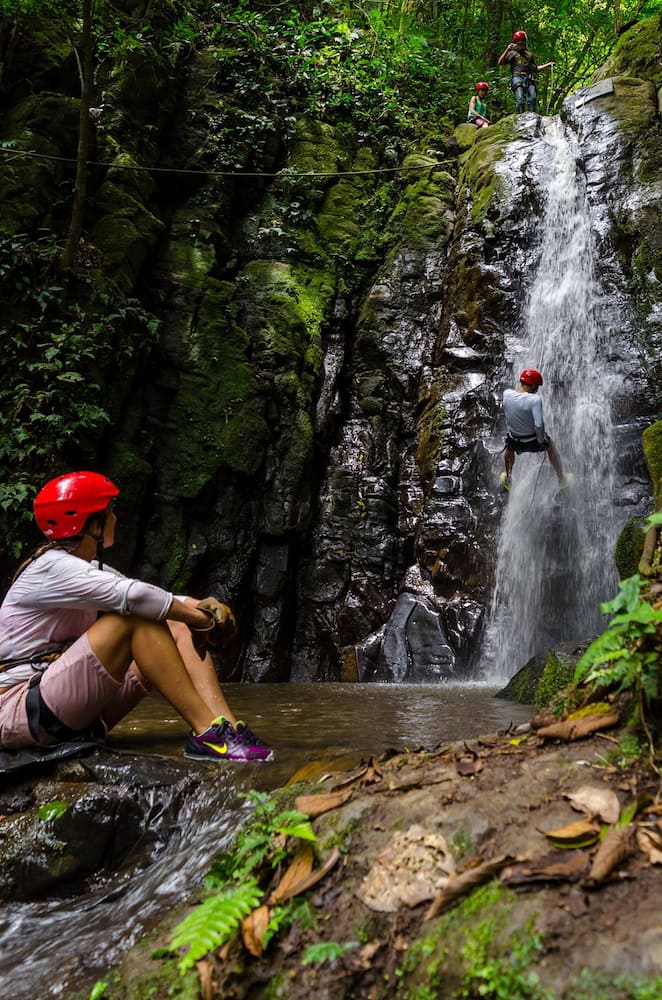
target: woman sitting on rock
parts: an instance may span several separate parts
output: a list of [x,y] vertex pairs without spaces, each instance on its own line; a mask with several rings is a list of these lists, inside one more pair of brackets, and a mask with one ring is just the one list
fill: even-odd
[[486,101],[488,89],[488,83],[484,81],[479,81],[475,86],[477,93],[471,97],[467,117],[468,122],[480,128],[489,126],[490,122],[486,115],[487,110]]
[[200,760],[259,761],[272,759],[272,751],[243,723],[234,718],[220,688],[208,649],[223,650],[235,635],[235,622],[230,608],[211,597],[200,602],[188,597],[179,598],[162,589],[103,566],[103,551],[113,544],[116,526],[113,502],[120,490],[101,473],[71,472],[48,482],[33,501],[36,523],[49,541],[19,567],[0,610],[0,746],[4,749],[44,746],[89,735],[90,731],[104,735],[155,687],[192,728],[185,742],[184,756]]

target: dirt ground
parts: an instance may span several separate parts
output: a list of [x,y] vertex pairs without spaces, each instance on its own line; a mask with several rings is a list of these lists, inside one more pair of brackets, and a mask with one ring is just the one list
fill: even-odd
[[[315,887],[300,895],[300,916],[260,954],[260,933],[255,927],[197,965],[202,1000],[269,997],[333,999],[493,997],[514,1000],[659,1000],[662,996],[662,910],[659,905],[662,852],[662,807],[659,777],[652,767],[624,761],[622,732],[614,728],[579,739],[554,739],[535,732],[502,734],[425,751],[400,752],[359,763],[351,772],[335,773],[330,762],[314,762],[289,785],[298,807],[310,813],[317,839],[308,869],[299,857],[301,887],[319,878]],[[268,891],[293,880],[279,869]],[[123,978],[126,984],[138,970],[128,961]]]

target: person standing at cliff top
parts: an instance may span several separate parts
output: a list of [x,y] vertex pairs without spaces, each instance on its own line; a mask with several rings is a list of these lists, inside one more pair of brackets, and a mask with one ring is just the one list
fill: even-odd
[[506,389],[503,394],[503,404],[507,427],[504,451],[505,471],[501,473],[500,480],[504,489],[509,490],[511,486],[511,477],[516,454],[546,452],[559,481],[560,488],[564,489],[569,485],[568,480],[564,475],[560,457],[550,437],[546,434],[543,417],[542,401],[537,395],[539,387],[543,384],[543,377],[536,369],[525,369],[520,376],[519,386],[516,390]]
[[513,40],[507,47],[498,59],[498,65],[509,65],[511,70],[511,87],[516,101],[517,113],[522,113],[526,110],[535,112],[537,103],[536,75],[538,71],[552,67],[556,64],[552,61],[537,66],[533,53],[527,47],[527,34],[523,31],[516,31],[513,35]]

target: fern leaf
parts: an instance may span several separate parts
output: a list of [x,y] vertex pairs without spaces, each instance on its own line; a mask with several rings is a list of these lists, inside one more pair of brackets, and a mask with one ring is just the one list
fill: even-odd
[[175,927],[170,945],[173,949],[188,945],[189,949],[179,962],[179,969],[182,974],[194,965],[197,960],[226,941],[235,931],[243,918],[259,905],[263,894],[255,881],[251,880],[242,885],[216,894],[205,900]]

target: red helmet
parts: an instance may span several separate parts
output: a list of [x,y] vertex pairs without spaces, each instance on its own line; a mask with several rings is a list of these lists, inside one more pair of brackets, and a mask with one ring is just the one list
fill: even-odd
[[527,37],[526,32],[522,31],[516,31],[513,35],[513,41],[518,42],[522,40],[527,41]]
[[520,376],[520,382],[528,385],[539,386],[543,386],[543,377],[536,369],[525,369]]
[[82,530],[87,519],[90,515],[104,511],[112,499],[119,494],[118,488],[103,474],[86,471],[68,473],[49,481],[36,496],[33,505],[36,522],[41,531],[50,539],[62,539],[74,536]]
[[484,81],[480,81],[475,84],[475,88],[477,91],[483,89],[487,91],[489,87],[488,83]]

